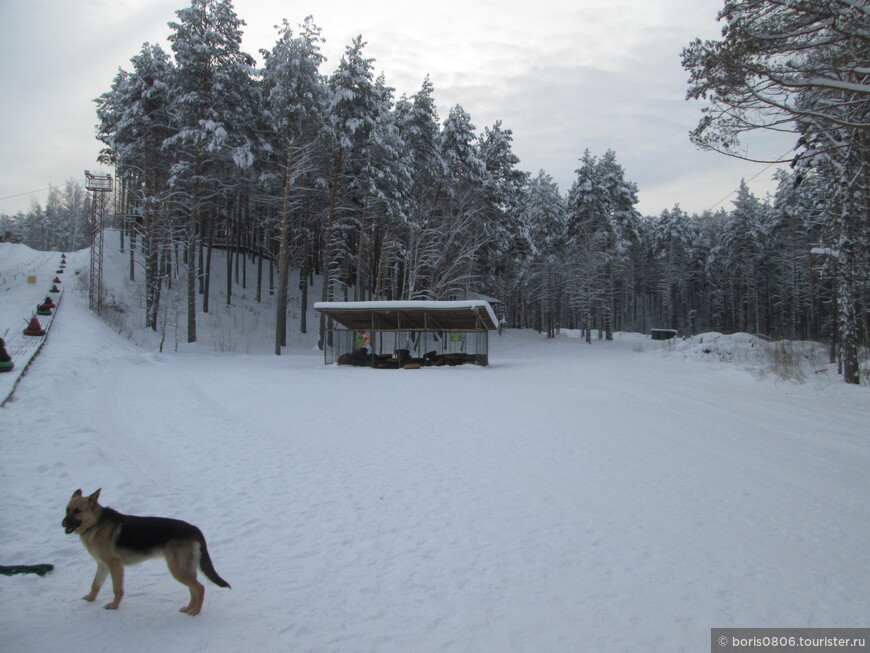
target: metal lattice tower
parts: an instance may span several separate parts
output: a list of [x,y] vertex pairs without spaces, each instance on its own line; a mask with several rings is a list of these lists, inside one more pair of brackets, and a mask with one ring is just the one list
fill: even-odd
[[103,284],[103,269],[104,219],[106,207],[106,193],[112,192],[112,175],[95,175],[86,170],[86,189],[92,194],[90,224],[92,237],[91,246],[89,282],[89,308],[98,314],[102,314]]

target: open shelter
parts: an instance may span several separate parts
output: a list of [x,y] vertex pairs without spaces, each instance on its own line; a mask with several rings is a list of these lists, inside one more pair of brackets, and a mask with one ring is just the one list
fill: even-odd
[[381,301],[359,302],[317,302],[313,308],[329,319],[326,341],[324,345],[324,359],[326,364],[336,363],[381,368],[415,368],[427,366],[469,364],[488,365],[488,332],[498,328],[498,321],[489,303],[482,300],[461,301]]

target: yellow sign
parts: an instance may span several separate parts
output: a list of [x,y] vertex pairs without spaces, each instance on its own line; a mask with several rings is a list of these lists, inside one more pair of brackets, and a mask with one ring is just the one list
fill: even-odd
[[34,275],[32,275],[27,277],[27,283],[30,284],[36,284],[38,278]]

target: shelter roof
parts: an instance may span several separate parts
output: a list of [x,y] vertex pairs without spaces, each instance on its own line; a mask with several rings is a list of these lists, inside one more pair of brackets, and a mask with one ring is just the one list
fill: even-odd
[[480,300],[469,300],[465,301],[384,301],[362,302],[318,302],[314,304],[314,309],[349,329],[362,331],[369,330],[392,331],[431,330],[465,331],[484,330],[494,330],[498,328],[498,321],[488,302]]

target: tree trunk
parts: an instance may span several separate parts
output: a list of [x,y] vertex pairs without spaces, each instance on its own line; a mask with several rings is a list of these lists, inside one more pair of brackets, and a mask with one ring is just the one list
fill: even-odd
[[287,297],[289,281],[289,252],[290,230],[290,200],[294,162],[293,157],[293,143],[292,139],[287,143],[286,160],[282,198],[282,206],[280,220],[280,228],[278,262],[278,292],[276,304],[276,322],[275,355],[281,355],[281,348],[286,346],[286,339]]
[[[322,301],[328,301],[332,296],[331,282],[332,272],[332,242],[337,202],[339,179],[342,166],[343,151],[340,147],[336,155],[332,177],[327,221],[323,251],[323,278]],[[320,317],[318,346],[323,351],[327,345],[326,338],[326,317],[322,313]]]
[[195,212],[192,211],[188,227],[187,258],[188,271],[187,284],[187,342],[190,343],[196,342],[197,338],[196,327],[196,305],[197,283],[196,264],[197,244],[196,223]]
[[[209,310],[210,283],[211,273],[211,263],[213,247],[214,231],[214,226],[213,221],[210,221],[208,227],[208,236],[204,263],[202,264],[200,273],[203,279],[202,287],[203,301],[203,312],[208,314]],[[201,253],[200,258],[203,258]]]

